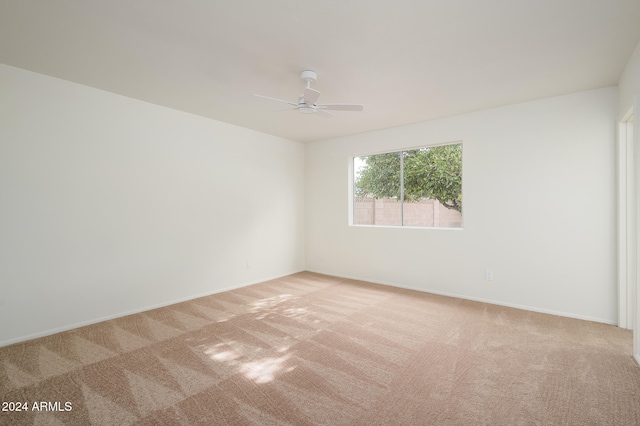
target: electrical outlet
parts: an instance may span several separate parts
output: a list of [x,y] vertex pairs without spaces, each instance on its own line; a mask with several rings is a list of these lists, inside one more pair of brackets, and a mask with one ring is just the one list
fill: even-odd
[[250,260],[246,260],[246,261],[245,265],[246,269],[250,269],[251,268],[251,264]]
[[486,270],[485,273],[485,280],[488,281],[492,281],[493,279],[493,271],[491,270]]

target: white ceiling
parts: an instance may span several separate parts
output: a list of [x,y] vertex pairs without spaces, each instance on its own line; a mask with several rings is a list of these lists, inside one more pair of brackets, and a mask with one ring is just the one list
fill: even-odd
[[[640,0],[173,0],[4,0],[0,2],[0,62],[294,140],[305,142],[399,125],[530,100],[615,85],[640,38]],[[252,96],[253,93],[294,101],[305,86],[298,73],[305,68],[319,72],[315,88],[321,91],[320,103],[363,103],[365,112],[336,112],[332,119],[286,111],[287,105]]]

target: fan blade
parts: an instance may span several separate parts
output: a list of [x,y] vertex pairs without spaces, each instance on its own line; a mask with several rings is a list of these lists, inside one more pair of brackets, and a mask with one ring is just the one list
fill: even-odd
[[304,101],[307,105],[311,105],[315,104],[320,95],[320,92],[314,89],[307,87],[304,92]]
[[317,109],[317,114],[324,118],[328,118],[335,117],[335,114],[332,114],[331,112],[321,109]]
[[298,104],[291,102],[279,99],[261,95],[255,94],[253,95],[255,96],[276,101],[286,103],[293,106],[297,107],[298,105]]
[[322,105],[317,105],[317,108],[325,110],[331,110],[352,111],[363,111],[363,105],[340,104],[324,104]]

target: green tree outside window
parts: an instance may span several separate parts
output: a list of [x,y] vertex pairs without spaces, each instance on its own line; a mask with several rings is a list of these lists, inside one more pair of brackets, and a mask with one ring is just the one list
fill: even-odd
[[[356,196],[361,197],[386,198],[394,198],[407,202],[414,202],[423,199],[437,199],[444,207],[462,212],[462,144],[456,144],[448,145],[416,149],[361,157],[363,164],[356,176],[354,187]],[[404,199],[402,200],[402,188],[404,193]],[[401,178],[404,184],[400,186]]]

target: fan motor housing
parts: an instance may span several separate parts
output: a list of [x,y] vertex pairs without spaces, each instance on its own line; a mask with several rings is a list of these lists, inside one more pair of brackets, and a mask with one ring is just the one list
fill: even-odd
[[299,105],[297,109],[300,112],[304,114],[313,114],[317,112],[317,108],[315,107],[316,106],[303,104],[304,105]]

